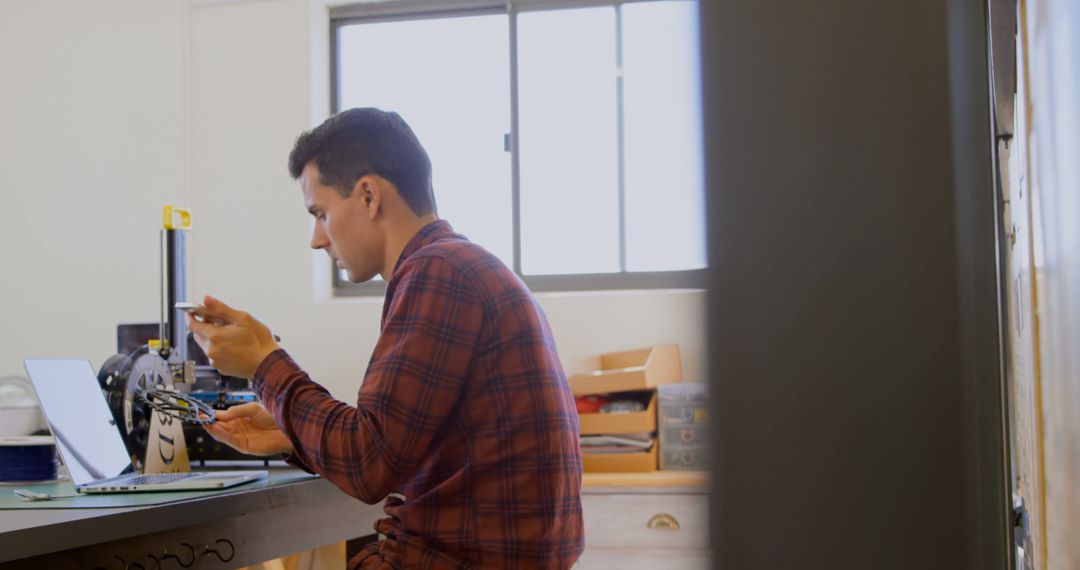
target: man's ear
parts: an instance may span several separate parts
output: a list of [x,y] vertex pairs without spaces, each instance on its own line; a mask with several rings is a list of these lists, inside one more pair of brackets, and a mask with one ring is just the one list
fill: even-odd
[[357,180],[353,188],[353,195],[362,201],[367,209],[368,215],[371,219],[377,216],[381,208],[383,188],[376,176],[366,175]]

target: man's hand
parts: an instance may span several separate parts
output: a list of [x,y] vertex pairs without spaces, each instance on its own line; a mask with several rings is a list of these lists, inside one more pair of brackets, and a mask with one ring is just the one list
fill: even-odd
[[189,330],[193,333],[196,341],[208,356],[211,365],[225,375],[251,379],[258,367],[269,354],[280,348],[268,328],[248,313],[235,310],[213,297],[205,296],[204,303],[206,310],[204,322],[197,321],[189,312],[187,317]]
[[292,453],[295,449],[290,441],[278,427],[272,416],[260,403],[247,403],[216,412],[217,422],[203,425],[204,429],[215,439],[241,452],[254,455],[273,455],[283,453]]

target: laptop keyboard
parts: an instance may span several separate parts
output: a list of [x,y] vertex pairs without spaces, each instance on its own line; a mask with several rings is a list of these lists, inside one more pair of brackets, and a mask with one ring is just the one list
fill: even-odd
[[123,481],[124,484],[129,485],[162,484],[178,481],[194,477],[198,477],[201,473],[164,473],[162,474],[156,474],[136,476]]

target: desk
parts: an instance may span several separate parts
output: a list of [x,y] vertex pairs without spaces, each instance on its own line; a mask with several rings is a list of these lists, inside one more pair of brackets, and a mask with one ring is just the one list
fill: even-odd
[[708,493],[708,472],[702,471],[654,471],[642,473],[584,473],[582,482],[583,493],[626,492],[641,492]]
[[[0,570],[88,568],[119,569],[139,563],[145,568],[180,568],[197,555],[197,563],[190,567],[201,569],[233,568],[256,563],[332,543],[372,534],[374,521],[383,516],[381,505],[368,505],[349,497],[323,478],[296,478],[297,470],[271,468],[271,479],[195,498],[160,504],[128,507],[72,509],[36,508],[0,511]],[[175,556],[156,566],[151,555],[161,559],[168,554]],[[234,557],[228,558],[229,542],[235,547]],[[207,546],[220,551],[220,557],[206,550]],[[0,487],[0,492],[11,493],[10,487]]]
[[673,568],[703,570],[711,568],[708,531],[708,474],[704,472],[670,471],[657,471],[646,473],[586,473],[583,478],[582,501],[587,547],[576,566],[576,570],[596,570],[616,568]]

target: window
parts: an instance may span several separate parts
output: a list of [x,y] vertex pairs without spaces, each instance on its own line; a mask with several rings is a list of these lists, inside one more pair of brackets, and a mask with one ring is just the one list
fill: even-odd
[[[398,0],[332,9],[333,111],[370,106],[396,110],[410,123],[431,157],[439,216],[512,267],[533,290],[558,290],[702,287],[705,263],[704,196],[696,2],[685,0],[583,3],[579,0],[519,0],[508,3]],[[352,284],[335,275],[337,295],[382,294],[384,283]]]

